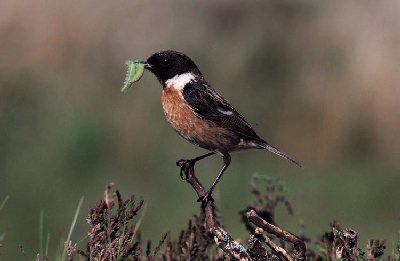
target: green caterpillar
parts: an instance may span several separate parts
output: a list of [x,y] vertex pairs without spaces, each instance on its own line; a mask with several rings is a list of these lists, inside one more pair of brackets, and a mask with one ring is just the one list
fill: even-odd
[[133,83],[138,81],[142,76],[144,72],[144,64],[139,62],[138,60],[129,60],[126,62],[127,68],[128,66],[127,71],[124,83],[121,91],[123,92],[130,88]]

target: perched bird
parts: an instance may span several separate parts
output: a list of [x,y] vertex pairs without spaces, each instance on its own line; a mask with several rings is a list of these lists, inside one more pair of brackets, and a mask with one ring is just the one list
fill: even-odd
[[222,155],[224,164],[218,175],[209,190],[197,201],[202,201],[203,208],[207,205],[208,201],[212,199],[211,195],[215,187],[232,161],[229,153],[236,151],[250,149],[265,149],[286,159],[300,167],[299,163],[287,155],[258,136],[249,123],[225,100],[209,85],[194,62],[186,55],[178,52],[169,50],[158,52],[150,56],[146,61],[142,61],[144,67],[155,75],[163,87],[161,100],[165,115],[168,121],[177,132],[181,136],[193,144],[210,151],[210,152],[202,156],[189,160],[184,160],[183,170],[193,167],[196,162],[207,157],[217,153]]

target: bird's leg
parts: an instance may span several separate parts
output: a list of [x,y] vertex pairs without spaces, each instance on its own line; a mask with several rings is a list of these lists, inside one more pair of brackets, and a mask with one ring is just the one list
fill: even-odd
[[223,158],[224,164],[219,174],[212,185],[210,189],[202,196],[198,199],[198,202],[202,202],[201,206],[203,210],[204,209],[209,201],[213,201],[212,194],[213,191],[226,170],[230,164],[231,160],[231,156],[227,153],[223,155]]
[[185,176],[187,175],[190,168],[194,168],[195,163],[198,161],[203,159],[207,157],[215,154],[215,152],[211,152],[204,155],[197,157],[196,158],[187,160],[183,159],[177,161],[176,164],[178,166],[182,169],[180,171],[180,176],[182,180],[185,180]]

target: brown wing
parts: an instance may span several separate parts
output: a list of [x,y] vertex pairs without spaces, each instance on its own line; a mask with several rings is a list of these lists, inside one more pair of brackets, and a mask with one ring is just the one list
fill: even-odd
[[249,123],[226,101],[213,89],[203,81],[202,81],[188,83],[183,90],[183,96],[186,103],[190,106],[192,110],[198,117],[214,122],[219,126],[233,131],[245,140],[254,142],[261,148],[267,149],[271,152],[280,156],[301,167],[301,164],[277,148],[271,145],[258,136]]
[[248,122],[226,101],[213,89],[204,82],[202,81],[188,83],[183,90],[183,96],[186,102],[198,117],[211,121],[219,126],[230,130],[236,133],[244,139],[258,141],[263,141],[256,133]]

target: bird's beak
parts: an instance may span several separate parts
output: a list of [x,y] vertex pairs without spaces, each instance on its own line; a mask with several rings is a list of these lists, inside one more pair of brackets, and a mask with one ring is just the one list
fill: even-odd
[[146,61],[139,61],[139,63],[144,65],[145,69],[150,69],[151,67],[151,65]]

